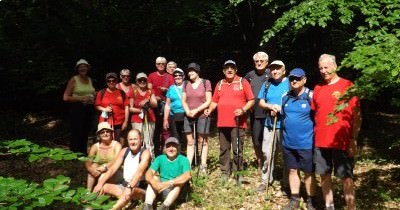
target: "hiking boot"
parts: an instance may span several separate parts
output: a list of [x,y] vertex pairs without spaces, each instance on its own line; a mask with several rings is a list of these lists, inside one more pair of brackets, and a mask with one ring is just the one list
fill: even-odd
[[143,206],[143,210],[153,210],[153,208],[152,204],[146,204],[146,202]]
[[299,200],[291,199],[290,198],[290,202],[285,208],[284,206],[283,210],[295,210],[299,209],[300,205],[300,201]]
[[316,207],[314,206],[316,206],[313,201],[312,199],[307,199],[307,203],[306,204],[307,210],[316,210]]
[[204,176],[208,175],[207,174],[207,165],[201,165],[200,168],[200,174]]
[[266,190],[266,184],[262,183],[255,189],[257,191],[255,192],[262,193]]
[[169,206],[167,206],[163,204],[161,205],[156,209],[159,210],[169,210]]
[[323,208],[326,210],[335,210],[334,206],[330,206],[328,207]]

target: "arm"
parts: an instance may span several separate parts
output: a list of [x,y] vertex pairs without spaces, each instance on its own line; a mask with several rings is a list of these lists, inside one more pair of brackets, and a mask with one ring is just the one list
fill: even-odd
[[240,116],[245,114],[247,110],[252,109],[250,108],[254,105],[255,101],[256,100],[252,99],[248,101],[247,102],[242,108],[238,109],[237,108],[234,112],[235,116]]
[[170,110],[170,106],[171,100],[170,98],[166,98],[166,102],[164,108],[164,116],[163,123],[163,127],[166,131],[169,127],[169,123],[168,121]]
[[174,187],[179,186],[181,187],[191,179],[191,176],[190,171],[188,171],[179,176],[171,180],[166,181],[161,184],[167,183],[168,187]]
[[150,104],[150,105],[152,108],[156,108],[157,106],[157,97],[156,99],[154,92],[153,94],[153,90],[152,92],[149,100]]
[[211,102],[212,96],[211,92],[207,91],[206,94],[206,101],[198,107],[195,109],[194,110],[193,116],[194,116],[198,113],[203,111],[204,110],[208,107],[210,106]]
[[88,155],[89,159],[86,161],[85,162],[85,167],[88,172],[89,173],[94,177],[99,177],[97,176],[101,175],[103,169],[101,170],[99,166],[98,168],[98,165],[93,163],[93,159],[95,156],[97,152],[97,148],[95,144],[94,143],[91,147]]
[[123,157],[125,152],[127,148],[124,148],[119,152],[117,157],[112,161],[112,165],[108,168],[107,172],[103,175],[102,179],[98,180],[98,182],[93,191],[94,192],[101,194],[103,194],[103,187],[107,180],[114,175],[121,165],[123,161]]
[[161,188],[160,187],[160,183],[162,183],[158,180],[154,178],[155,174],[155,171],[153,169],[149,168],[146,173],[145,175],[145,179],[150,186],[151,184],[151,186],[156,192],[160,192]]
[[207,117],[208,116],[216,109],[217,105],[217,103],[212,101],[210,104],[210,105],[206,110],[205,108],[204,113]]
[[182,94],[182,98],[181,100],[183,109],[184,109],[186,115],[189,115],[190,111],[187,101],[187,98],[186,91],[183,91]]

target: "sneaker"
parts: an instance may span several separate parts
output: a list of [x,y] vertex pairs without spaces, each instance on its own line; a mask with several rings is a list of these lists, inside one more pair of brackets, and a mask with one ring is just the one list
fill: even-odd
[[150,204],[144,204],[143,206],[143,210],[153,210],[153,206]]
[[300,205],[300,201],[299,200],[291,199],[290,198],[290,202],[285,208],[284,206],[283,210],[295,210],[299,209]]
[[307,199],[307,203],[306,204],[307,210],[316,210],[315,204],[314,203],[311,199]]
[[266,184],[261,183],[255,190],[257,191],[255,192],[262,193],[266,190]]

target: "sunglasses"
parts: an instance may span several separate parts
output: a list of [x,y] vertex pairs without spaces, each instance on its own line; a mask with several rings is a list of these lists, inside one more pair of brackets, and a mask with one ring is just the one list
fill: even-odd
[[116,80],[112,79],[108,80],[107,79],[107,83],[116,83]]
[[137,82],[140,83],[146,83],[147,81],[147,79],[138,79]]
[[99,132],[101,135],[107,133],[111,133],[111,130],[103,130]]
[[266,61],[264,60],[256,60],[253,62],[258,63],[264,63]]
[[183,77],[183,75],[181,74],[175,74],[174,77]]
[[131,76],[129,75],[121,75],[122,78],[129,78]]
[[166,65],[166,63],[156,63],[156,65]]
[[300,81],[304,78],[303,77],[291,76],[290,76],[289,79],[290,82],[295,81]]

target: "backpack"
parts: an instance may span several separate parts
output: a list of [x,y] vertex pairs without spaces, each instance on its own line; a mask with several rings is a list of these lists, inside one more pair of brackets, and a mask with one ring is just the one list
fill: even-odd
[[[313,93],[313,91],[308,88],[305,88],[305,93],[307,93],[305,97],[303,96],[298,99],[301,100],[307,100],[307,102],[308,102],[310,106],[311,104],[311,100]],[[285,101],[282,102],[282,113],[284,113],[285,104],[288,102],[291,96],[292,90],[289,90],[286,95],[287,96]]]
[[[101,102],[105,94],[106,88],[105,88],[101,90],[100,93],[100,100]],[[119,90],[123,100],[124,102],[126,98],[126,93],[122,90],[120,89],[116,89]]]
[[[273,79],[271,78],[270,78],[266,81],[264,89],[264,98],[266,101],[268,92],[270,86]],[[291,91],[291,89],[290,82],[288,83],[289,89],[288,93],[289,92]]]
[[[124,165],[125,160],[128,155],[131,151],[130,147],[128,146],[124,154],[123,159],[123,164],[121,165]],[[143,146],[139,152],[140,153],[139,160],[139,165],[141,161],[141,156],[144,150],[146,149],[145,146],[144,147]]]
[[[241,83],[239,85],[239,89],[242,90],[243,90],[242,79],[243,79],[241,76],[239,81],[234,81],[231,83],[239,83],[237,82]],[[218,92],[222,91],[221,90],[221,87],[224,79],[221,79],[218,83]]]

